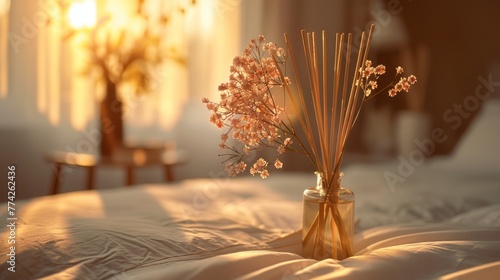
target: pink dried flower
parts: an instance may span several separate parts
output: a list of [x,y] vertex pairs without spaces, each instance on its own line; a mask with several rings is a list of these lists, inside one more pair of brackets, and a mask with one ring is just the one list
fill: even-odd
[[280,145],[277,149],[278,154],[280,155],[284,153],[285,153],[286,150],[285,147],[286,146]]
[[222,142],[226,142],[226,141],[228,138],[228,134],[226,133],[221,134],[221,138],[220,136]]
[[250,170],[250,172],[253,176],[254,175],[258,173],[262,175],[261,176],[262,178],[266,178],[270,175],[269,174],[266,168],[267,168],[268,163],[262,158],[259,158],[253,165]]
[[275,168],[278,169],[282,169],[283,165],[283,163],[278,159],[277,158],[274,164]]
[[285,77],[283,83],[283,84],[287,85],[291,84],[291,81],[289,77]]
[[247,165],[244,162],[240,161],[235,163],[230,163],[226,164],[225,169],[226,173],[231,177],[233,177],[242,172],[245,170]]
[[[207,108],[214,112],[210,118],[210,122],[219,128],[227,127],[228,129],[221,138],[221,147],[229,148],[224,144],[231,130],[231,137],[244,144],[241,155],[236,154],[233,158],[240,161],[252,149],[265,148],[264,141],[273,146],[276,140],[282,137],[279,127],[282,122],[281,116],[285,109],[276,103],[271,91],[274,86],[282,86],[291,84],[290,78],[280,74],[279,66],[285,66],[285,53],[283,48],[279,48],[273,43],[266,43],[263,35],[251,40],[242,55],[234,58],[230,70],[229,81],[218,86],[220,97],[220,103],[211,102],[207,97],[201,100],[207,104]],[[262,173],[267,165],[266,161],[259,161],[250,169],[251,173]],[[230,163],[226,169],[233,174],[241,169],[236,169]],[[240,153],[232,147],[231,152]],[[281,152],[285,152],[284,146]]]
[[368,78],[370,76],[371,72],[367,69],[365,68],[362,73],[362,77],[364,78]]
[[215,111],[216,109],[216,105],[213,103],[206,103],[206,105],[207,109],[211,111]]
[[402,82],[403,90],[406,90],[404,91],[409,92],[410,87],[410,83],[409,82],[405,80],[405,81]]
[[243,149],[243,152],[248,155],[250,151],[250,147],[246,145],[245,145]]
[[221,117],[221,115],[217,113],[215,113],[211,115],[209,121],[217,127],[219,128],[223,128],[224,125],[223,124]]
[[375,74],[380,75],[381,75],[385,74],[386,70],[386,67],[383,65],[382,64],[378,65],[375,69]]
[[401,81],[399,82],[394,86],[394,90],[397,92],[400,92],[403,88],[403,84]]
[[[227,90],[227,84],[223,83],[225,84],[220,84],[218,88],[219,91],[223,91]],[[208,102],[208,98],[204,98],[207,100]]]
[[[266,42],[263,35],[251,40],[241,55],[234,58],[230,70],[229,80],[219,85],[220,102],[212,102],[207,98],[201,99],[211,113],[210,122],[220,129],[226,129],[221,135],[220,148],[230,151],[222,155],[229,157],[224,161],[226,171],[230,177],[245,171],[247,164],[243,161],[250,156],[250,152],[268,148],[276,149],[278,155],[274,161],[274,167],[280,170],[283,166],[279,156],[289,150],[305,153],[311,161],[316,161],[310,152],[317,149],[313,146],[315,137],[308,129],[303,127],[305,122],[301,120],[301,127],[307,136],[307,142],[300,138],[291,122],[291,118],[280,103],[284,99],[272,92],[281,87],[285,98],[290,97],[295,110],[293,117],[301,118],[302,113],[307,114],[306,108],[296,108],[299,103],[293,101],[293,88],[289,87],[292,83],[290,78],[284,75],[286,71],[286,52],[274,43]],[[417,80],[415,76],[411,75],[406,78],[401,77],[404,71],[402,67],[397,67],[394,81],[376,92],[379,87],[378,80],[380,76],[386,73],[386,67],[381,64],[374,67],[371,60],[366,60],[355,74],[354,89],[349,97],[360,98],[354,102],[348,102],[335,92],[335,103],[339,100],[346,106],[339,111],[317,105],[314,109],[316,121],[329,118],[321,115],[327,112],[333,112],[339,116],[344,113],[354,116],[361,110],[361,104],[370,98],[389,88],[389,93],[391,97],[403,90],[408,91]],[[253,175],[258,174],[263,178],[269,177],[268,161],[260,158],[251,165],[249,172]],[[229,147],[225,144],[230,136],[241,144],[236,147]],[[328,164],[313,162],[317,167],[330,170]],[[323,96],[321,100],[328,100],[327,106],[334,106],[330,97]],[[291,147],[293,138],[299,143],[296,147]],[[300,98],[304,98],[302,91],[297,87]],[[350,82],[353,78],[346,75],[346,82]],[[324,127],[331,127],[327,122]],[[332,128],[339,124],[331,124]],[[329,147],[325,147],[329,155]],[[350,127],[345,133],[349,133]],[[358,95],[359,90],[362,94]]]
[[264,169],[266,170],[262,170],[260,173],[261,178],[264,179],[268,178],[269,177],[269,173],[268,170]]
[[396,96],[397,92],[395,91],[397,90],[391,89],[389,91],[389,96],[392,97]]
[[261,167],[265,167],[269,164],[262,158],[259,158],[254,165],[254,166]]

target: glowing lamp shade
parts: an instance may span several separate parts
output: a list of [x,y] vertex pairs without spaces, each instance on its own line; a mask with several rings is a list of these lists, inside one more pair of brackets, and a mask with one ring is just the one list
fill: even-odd
[[68,12],[68,16],[69,22],[72,27],[77,29],[84,28],[89,28],[95,26],[96,22],[96,5],[95,0],[84,0],[80,1],[74,1],[71,5]]

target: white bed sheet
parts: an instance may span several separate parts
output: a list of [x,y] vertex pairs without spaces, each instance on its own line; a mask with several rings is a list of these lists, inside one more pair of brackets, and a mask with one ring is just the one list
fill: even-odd
[[[446,168],[444,160],[438,160],[419,167],[408,179],[403,187],[392,190],[384,184],[385,178],[378,175],[394,167],[396,163],[390,163],[374,166],[357,166],[346,170],[345,182],[355,191],[357,201],[356,216],[358,220],[355,241],[355,256],[341,261],[330,260],[318,261],[301,258],[300,253],[300,233],[296,232],[281,240],[292,240],[277,252],[269,249],[230,253],[192,262],[178,263],[145,270],[137,270],[121,275],[135,279],[218,279],[222,278],[229,279],[438,279],[452,279],[453,273],[462,272],[461,278],[481,275],[481,279],[497,279],[500,274],[500,256],[500,176],[489,175],[481,176],[454,172]],[[300,176],[279,179],[290,180],[289,191],[300,192],[294,183],[304,181]],[[268,181],[272,186],[275,181]],[[294,211],[293,215],[301,214]]]
[[[354,191],[356,198],[356,218],[355,256],[342,261],[305,259],[300,256],[301,198],[302,190],[314,184],[314,174],[275,174],[266,180],[255,178],[218,178],[189,180],[173,185],[146,185],[109,190],[75,192],[16,202],[18,220],[16,226],[16,273],[8,272],[7,253],[8,228],[0,228],[0,279],[292,279],[477,279],[497,279],[500,274],[500,152],[495,146],[488,149],[488,159],[463,156],[471,151],[458,151],[450,158],[436,159],[414,166],[414,171],[398,184],[389,185],[385,175],[388,171],[398,175],[399,161],[351,166],[346,168],[343,184]],[[490,126],[479,128],[498,136],[496,116],[500,108],[498,99],[479,119],[489,120]],[[0,204],[0,219],[7,221],[6,204]],[[470,148],[467,136],[461,146]]]
[[[16,276],[20,279],[31,279],[49,275],[55,278],[103,279],[134,269],[209,257],[222,254],[246,250],[281,248],[288,240],[282,241],[278,238],[288,235],[300,227],[300,202],[292,202],[269,189],[261,180],[244,180],[216,181],[212,179],[185,181],[173,186],[151,185],[109,190],[76,192],[38,198],[16,203],[18,219],[16,237]],[[7,271],[6,254],[0,256],[2,270],[0,278],[14,275]],[[6,205],[1,205],[1,219],[7,220]],[[3,227],[1,235],[2,240],[7,240],[9,232]],[[2,252],[8,252],[4,241],[0,246]]]
[[[317,261],[300,257],[301,191],[315,179],[312,174],[282,174],[263,180],[253,178],[189,180],[174,186],[149,185],[111,190],[77,192],[33,199],[18,204],[17,257],[16,276],[20,279],[46,278],[51,279],[236,279],[275,279],[279,278],[314,279],[355,277],[355,279],[375,279],[379,276],[389,279],[414,279],[435,278],[500,260],[500,197],[499,178],[462,176],[426,165],[408,179],[408,186],[394,191],[379,182],[374,174],[364,177],[359,175],[375,169],[384,170],[393,166],[389,163],[385,166],[359,166],[346,170],[345,180],[356,193],[358,222],[355,243],[356,256],[342,261],[327,260]],[[413,183],[422,180],[419,174],[432,175],[435,183],[411,187]],[[2,278],[13,275],[6,270],[6,255],[2,254]],[[1,235],[5,241],[7,233],[4,229]],[[2,220],[7,218],[2,206]],[[489,269],[498,272],[497,266]]]

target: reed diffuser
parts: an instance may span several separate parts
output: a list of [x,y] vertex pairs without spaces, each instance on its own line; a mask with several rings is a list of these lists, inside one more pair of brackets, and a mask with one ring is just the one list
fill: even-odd
[[[319,41],[315,32],[301,31],[303,53],[310,87],[304,88],[300,81],[296,58],[289,37],[285,34],[286,51],[273,43],[266,43],[264,36],[251,40],[242,55],[234,58],[230,71],[229,81],[219,86],[220,102],[215,102],[203,97],[203,102],[211,112],[210,122],[223,131],[219,146],[224,152],[219,155],[224,157],[223,163],[229,176],[234,176],[246,170],[248,157],[257,150],[273,148],[276,152],[273,164],[276,169],[282,169],[283,163],[279,157],[287,151],[301,152],[308,158],[317,174],[317,185],[304,191],[303,244],[304,256],[318,259],[329,258],[343,259],[352,255],[354,208],[354,195],[348,190],[341,188],[341,164],[346,142],[365,102],[386,90],[391,97],[402,91],[408,92],[411,85],[417,81],[415,76],[402,77],[403,68],[397,66],[393,81],[383,88],[378,86],[378,78],[387,72],[384,65],[373,66],[367,58],[374,27],[373,24],[367,34],[363,32],[359,44],[353,45],[352,34],[336,34],[333,51],[334,63],[332,68],[328,63],[327,33],[323,30]],[[270,174],[268,166],[270,161],[261,157],[250,166],[250,174],[267,178]],[[286,75],[289,61],[293,72],[293,80]],[[240,146],[228,145],[230,137],[240,142]],[[291,103],[291,108],[285,109],[285,102]]]

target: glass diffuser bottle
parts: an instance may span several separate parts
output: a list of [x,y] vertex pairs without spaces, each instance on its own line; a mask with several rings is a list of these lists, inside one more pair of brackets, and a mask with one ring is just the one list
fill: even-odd
[[319,260],[330,258],[340,260],[350,257],[353,253],[354,225],[354,195],[352,191],[344,188],[340,188],[337,196],[327,195],[327,191],[324,187],[324,181],[320,172],[316,172],[317,178],[317,186],[306,189],[303,194],[303,218],[302,237],[303,257],[312,258]]

